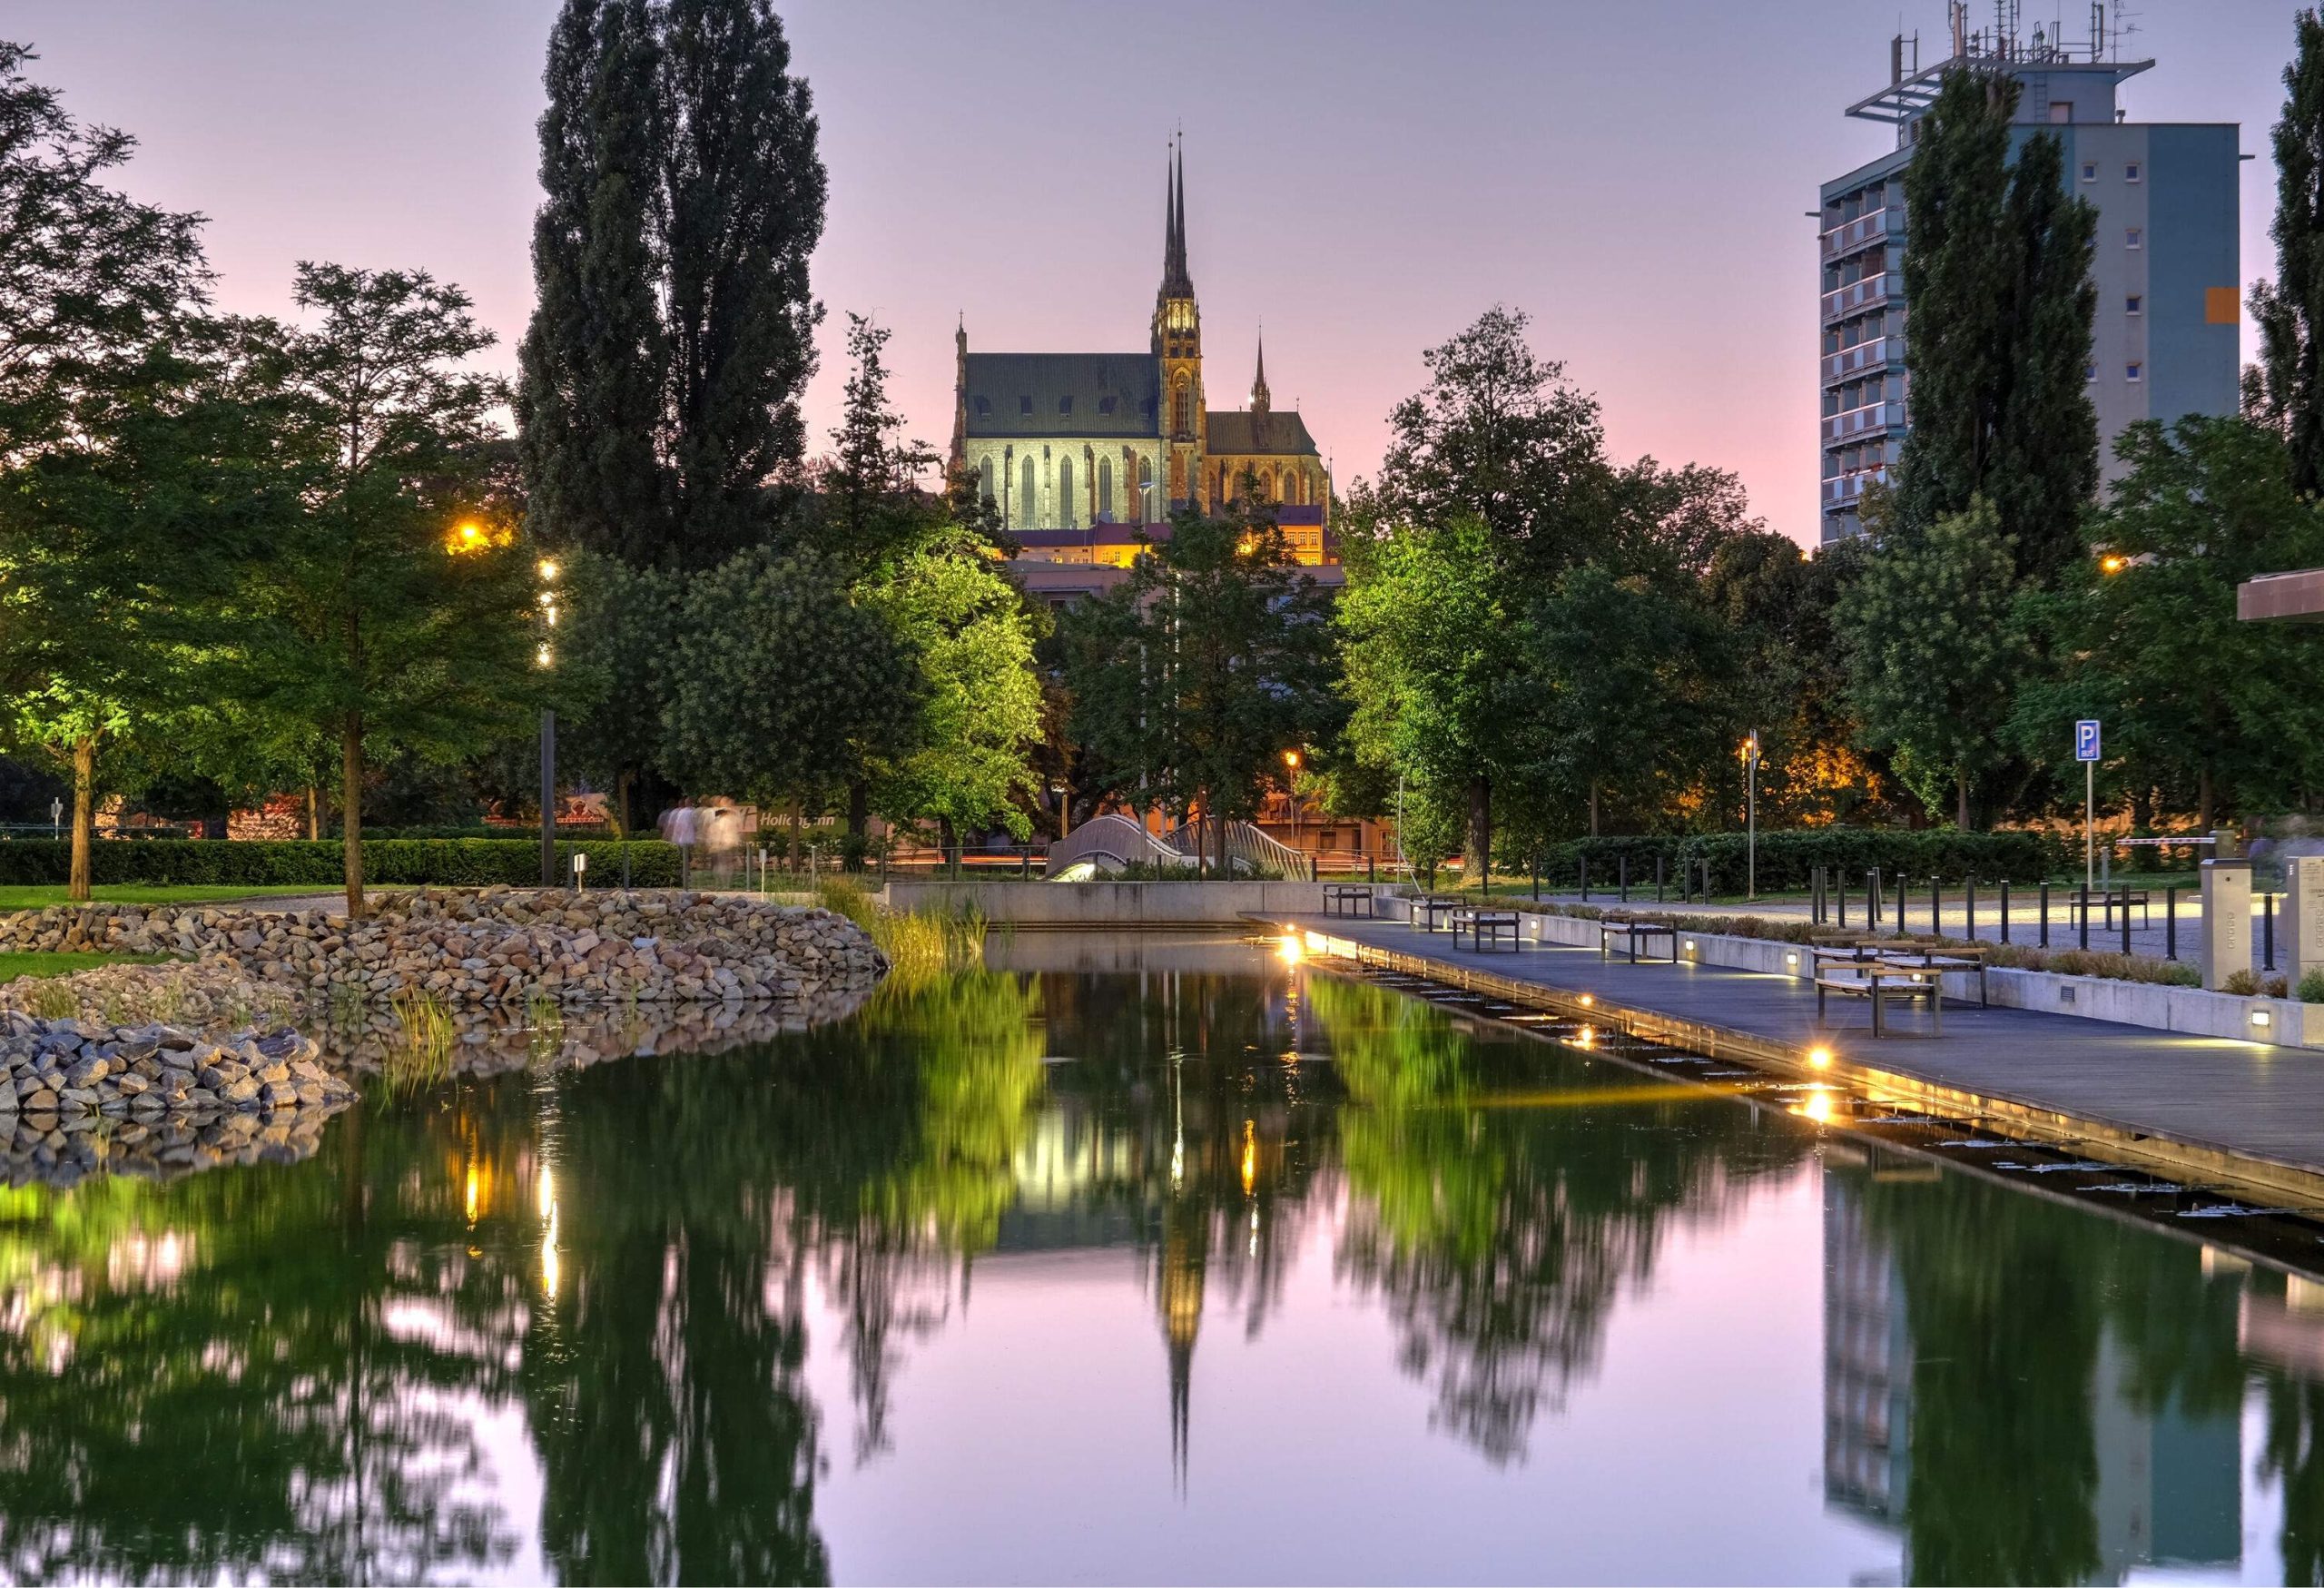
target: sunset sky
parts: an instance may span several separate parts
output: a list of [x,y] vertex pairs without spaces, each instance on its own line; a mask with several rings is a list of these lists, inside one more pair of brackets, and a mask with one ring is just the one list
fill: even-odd
[[[1942,54],[1942,0],[1890,6],[1815,0],[1781,4],[1176,4],[793,0],[780,6],[819,109],[832,200],[813,285],[830,311],[808,418],[819,444],[836,413],[844,311],[868,311],[892,329],[898,397],[916,435],[940,446],[950,429],[955,315],[980,350],[1142,350],[1160,265],[1163,149],[1174,125],[1186,127],[1191,270],[1202,302],[1211,406],[1241,405],[1262,319],[1275,405],[1301,407],[1343,484],[1377,466],[1388,409],[1422,381],[1420,354],[1498,301],[1531,311],[1537,347],[1602,399],[1613,451],[1734,469],[1773,528],[1815,538],[1815,204],[1817,182],[1882,152],[1894,134],[1839,112],[1885,82],[1890,34],[1919,30],[1925,61]],[[144,145],[124,182],[142,197],[202,212],[226,308],[281,311],[295,260],[425,268],[471,291],[509,369],[533,299],[528,253],[547,0],[7,0],[0,32],[40,50],[34,75],[64,90],[74,113],[130,129]],[[2267,150],[2294,7],[2255,0],[2146,0],[2120,54],[2159,63],[2123,91],[2132,120],[2241,122],[2244,281],[2272,273],[2273,171]],[[2024,13],[2063,11],[2067,38],[2087,33],[2087,5],[2063,0]]]

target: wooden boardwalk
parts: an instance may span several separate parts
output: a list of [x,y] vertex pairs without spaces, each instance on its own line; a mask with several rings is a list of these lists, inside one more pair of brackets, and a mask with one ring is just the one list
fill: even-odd
[[1445,932],[1423,933],[1407,922],[1306,916],[1271,923],[1320,935],[1342,952],[1573,1013],[1586,993],[1595,1015],[1704,1051],[1720,1051],[1807,1074],[1812,1048],[1829,1048],[1832,1074],[1940,1107],[1964,1108],[2099,1154],[2177,1173],[2229,1179],[2324,1210],[2324,1052],[2182,1034],[1947,999],[1942,1037],[1930,1036],[1927,1012],[1901,1007],[1887,1011],[1887,1036],[1875,1041],[1866,1000],[1833,998],[1827,1024],[1818,1025],[1813,983],[1789,977],[1707,966],[1602,959],[1595,949],[1526,942],[1517,952],[1454,950]]

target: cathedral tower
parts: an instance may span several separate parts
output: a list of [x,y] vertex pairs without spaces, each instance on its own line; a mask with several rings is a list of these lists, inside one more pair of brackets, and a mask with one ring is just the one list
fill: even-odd
[[1166,472],[1167,496],[1173,505],[1190,502],[1205,507],[1203,489],[1206,410],[1202,380],[1199,312],[1187,260],[1183,150],[1174,146],[1172,166],[1167,169],[1165,266],[1153,321],[1153,353],[1158,363],[1163,407],[1161,428],[1168,461]]

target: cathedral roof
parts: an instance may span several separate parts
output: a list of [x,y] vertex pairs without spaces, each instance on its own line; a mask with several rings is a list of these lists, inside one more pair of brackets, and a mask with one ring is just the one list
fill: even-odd
[[1015,438],[1153,436],[1158,433],[1159,369],[1150,350],[1121,353],[968,353],[964,392],[966,432],[970,437]]
[[1213,455],[1319,455],[1317,448],[1298,412],[1251,412],[1233,410],[1211,410],[1206,417],[1206,451]]

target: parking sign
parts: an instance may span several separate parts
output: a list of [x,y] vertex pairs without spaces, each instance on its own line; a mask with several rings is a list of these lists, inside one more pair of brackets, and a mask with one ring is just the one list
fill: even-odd
[[2101,723],[2094,718],[2076,721],[2074,732],[2075,759],[2080,762],[2094,762],[2101,759]]

